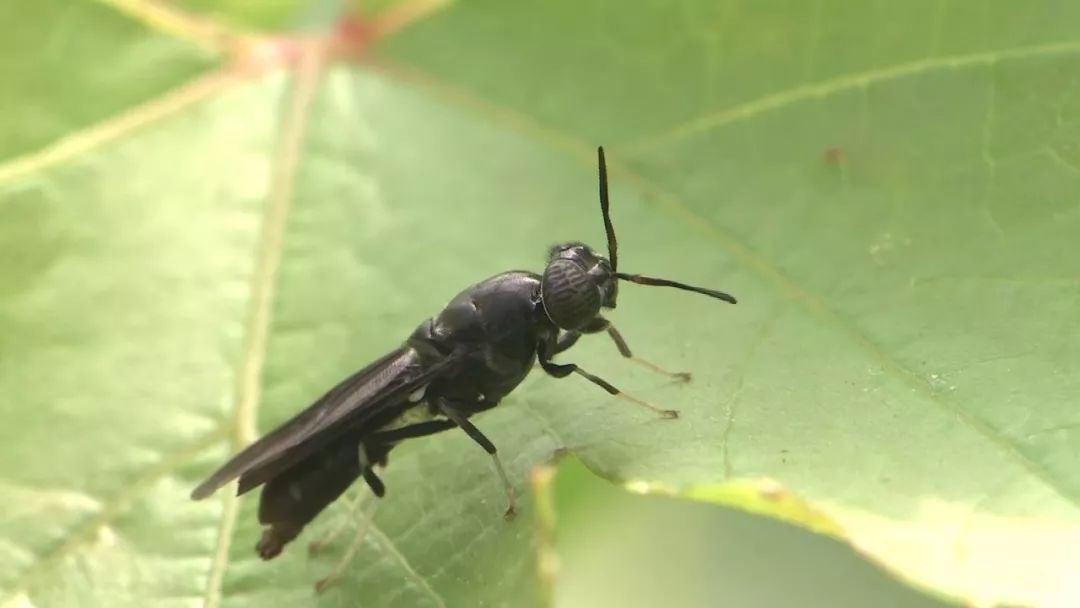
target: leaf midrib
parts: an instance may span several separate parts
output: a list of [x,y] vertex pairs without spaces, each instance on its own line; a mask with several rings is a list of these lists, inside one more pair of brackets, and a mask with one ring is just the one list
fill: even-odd
[[[257,436],[256,414],[261,401],[261,384],[277,278],[295,176],[312,103],[332,39],[325,37],[295,39],[301,59],[279,134],[279,145],[273,157],[271,190],[254,261],[250,304],[232,424],[224,425],[190,447],[168,457],[103,504],[101,512],[76,527],[59,546],[27,567],[0,601],[1,605],[26,593],[29,582],[53,564],[80,547],[92,532],[117,517],[155,481],[173,473],[228,434],[234,452],[251,443]],[[253,75],[228,66],[214,69],[153,100],[57,140],[33,152],[0,164],[0,182],[13,180],[59,164],[199,104]],[[168,6],[139,0],[100,0],[107,5],[148,27],[237,61],[256,40],[256,36]],[[204,596],[204,606],[211,607],[218,605],[238,511],[239,498],[231,492],[225,496],[218,538]],[[394,34],[429,15],[447,3],[443,0],[404,0],[393,7],[380,24],[382,35]],[[409,564],[394,542],[371,523],[370,527],[384,546],[441,607],[446,603]]]
[[[263,370],[268,350],[268,341],[272,318],[272,308],[277,286],[287,220],[293,197],[295,178],[328,45],[325,39],[317,38],[300,43],[301,59],[290,86],[271,167],[271,184],[257,251],[250,290],[252,294],[245,341],[238,377],[236,407],[232,424],[231,446],[234,453],[240,451],[257,438],[257,409],[261,405]],[[229,564],[229,551],[239,510],[238,500],[230,485],[223,509],[217,545],[209,573],[204,605],[209,608],[219,605],[224,574]]]

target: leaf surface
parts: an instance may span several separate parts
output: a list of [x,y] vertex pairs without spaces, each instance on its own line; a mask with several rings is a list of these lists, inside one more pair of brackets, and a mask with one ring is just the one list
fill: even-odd
[[[564,357],[651,401],[681,410],[679,421],[659,420],[575,379],[532,377],[498,409],[477,418],[524,490],[531,468],[570,448],[595,472],[641,491],[670,493],[765,512],[841,538],[910,582],[974,602],[1067,603],[1080,559],[1080,423],[1076,419],[1080,198],[1080,17],[1069,3],[1047,1],[1021,13],[1008,2],[937,3],[771,3],[460,2],[438,10],[426,2],[412,26],[381,41],[368,62],[329,63],[319,41],[282,38],[247,47],[196,16],[163,21],[154,4],[81,5],[19,14],[27,29],[58,36],[66,23],[88,33],[82,53],[8,52],[2,79],[20,93],[0,130],[0,300],[0,494],[10,506],[0,519],[0,603],[42,606],[315,603],[310,584],[327,573],[350,540],[347,532],[326,555],[310,560],[301,541],[269,565],[255,559],[255,498],[188,502],[189,489],[232,450],[291,415],[344,376],[389,349],[464,286],[509,268],[540,269],[546,246],[569,239],[603,243],[595,196],[594,144],[607,144],[622,269],[726,289],[741,299],[734,307],[671,291],[626,285],[611,317],[639,355],[695,376],[680,386],[621,360],[603,336],[586,340]],[[457,432],[396,448],[385,476],[389,494],[344,581],[318,600],[323,605],[535,605],[543,603],[531,506],[511,525],[501,522],[502,495],[485,453]],[[354,517],[343,502],[324,514],[303,541]],[[294,62],[290,73],[241,69],[252,56]],[[104,85],[90,65],[121,55]],[[271,8],[238,22],[278,22]]]

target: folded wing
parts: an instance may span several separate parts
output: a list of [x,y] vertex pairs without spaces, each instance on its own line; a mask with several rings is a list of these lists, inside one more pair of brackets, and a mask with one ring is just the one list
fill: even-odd
[[429,383],[439,375],[450,373],[463,358],[454,353],[434,364],[424,364],[416,350],[410,347],[403,347],[392,352],[345,379],[302,412],[258,440],[236,455],[197,487],[191,494],[192,499],[206,498],[233,479],[240,477],[239,495],[249,491],[351,430],[359,429],[367,419],[391,405],[401,403],[413,391]]

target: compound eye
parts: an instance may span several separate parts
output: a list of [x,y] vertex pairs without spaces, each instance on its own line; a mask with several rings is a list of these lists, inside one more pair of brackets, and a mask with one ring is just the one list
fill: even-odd
[[601,292],[591,277],[577,264],[567,259],[555,259],[547,267],[541,280],[541,296],[544,308],[549,318],[559,327],[566,330],[578,329],[594,318],[599,312],[601,305]]

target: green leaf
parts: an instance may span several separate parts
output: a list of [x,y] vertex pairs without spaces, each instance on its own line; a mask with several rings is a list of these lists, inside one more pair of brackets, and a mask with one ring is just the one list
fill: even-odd
[[[1073,4],[1049,3],[1022,12],[1009,2],[740,4],[713,2],[619,6],[598,2],[520,6],[476,1],[427,21],[388,44],[391,57],[523,117],[522,131],[582,152],[593,142],[611,143],[616,217],[625,268],[725,287],[741,297],[737,309],[718,309],[710,302],[626,287],[615,321],[642,355],[696,372],[695,384],[666,389],[644,379],[622,381],[643,396],[684,409],[674,424],[615,422],[614,409],[559,407],[571,389],[576,403],[591,399],[588,387],[538,387],[516,394],[597,472],[647,489],[655,481],[677,493],[765,511],[783,486],[818,516],[789,515],[806,525],[830,530],[907,579],[970,601],[1069,604],[1080,592],[1074,583],[1080,536],[1080,423],[1077,419],[1080,256],[1075,255],[1080,213],[1080,97],[1074,86],[1080,66],[1080,14]],[[575,358],[607,377],[627,377],[599,339]],[[728,480],[772,477],[756,499]],[[459,53],[437,53],[459,35],[470,41]]]
[[124,111],[127,107],[144,102],[187,80],[210,65],[213,56],[200,49],[141,27],[116,11],[93,2],[69,2],[65,0],[44,0],[30,4],[9,2],[0,6],[0,22],[5,24],[5,35],[0,38],[0,82],[4,83],[3,111],[0,116],[0,158],[9,158],[36,150]]
[[[547,245],[572,238],[601,244],[593,146],[607,144],[622,268],[730,290],[741,299],[734,307],[678,292],[626,285],[611,317],[639,355],[695,375],[683,386],[624,362],[603,336],[585,340],[563,357],[683,416],[663,421],[580,381],[531,376],[503,405],[475,421],[497,445],[522,492],[533,468],[568,447],[595,472],[640,491],[669,493],[766,513],[836,536],[910,582],[968,602],[1067,605],[1080,594],[1074,582],[1080,536],[1080,423],[1076,419],[1080,261],[1073,244],[1080,222],[1080,9],[1067,3],[769,3],[460,2],[444,8],[420,0],[412,27],[381,41],[375,62],[325,64],[321,40],[279,38],[248,45],[227,28],[150,3],[119,0],[64,10],[55,2],[17,16],[26,32],[87,45],[73,55],[27,40],[7,50],[0,77],[17,95],[0,128],[0,357],[0,606],[315,604],[311,583],[328,572],[351,540],[347,530],[331,551],[309,559],[303,545],[339,523],[362,525],[342,500],[277,561],[257,561],[255,497],[189,502],[190,488],[231,452],[294,413],[338,380],[392,347],[462,287],[507,268],[540,268]],[[385,475],[389,492],[345,577],[318,602],[327,605],[539,605],[546,602],[531,505],[510,525],[500,519],[503,497],[486,455],[460,433],[448,433],[397,447]],[[260,11],[239,23],[278,23],[273,10]],[[291,74],[252,68],[293,59]],[[201,74],[217,54],[234,60]]]
[[692,608],[716,606],[720,597],[729,605],[754,607],[824,605],[834,608],[862,608],[876,605],[910,608],[944,608],[949,606],[901,585],[841,542],[766,518],[701,502],[654,495],[637,497],[593,475],[577,462],[569,461],[561,465],[554,484],[559,518],[556,546],[561,562],[556,590],[556,606],[618,606],[626,608],[647,608],[660,605]]
[[303,10],[305,2],[294,0],[180,0],[174,3],[186,11],[206,15],[214,19],[262,29],[275,30],[286,29],[294,19],[297,13]]

